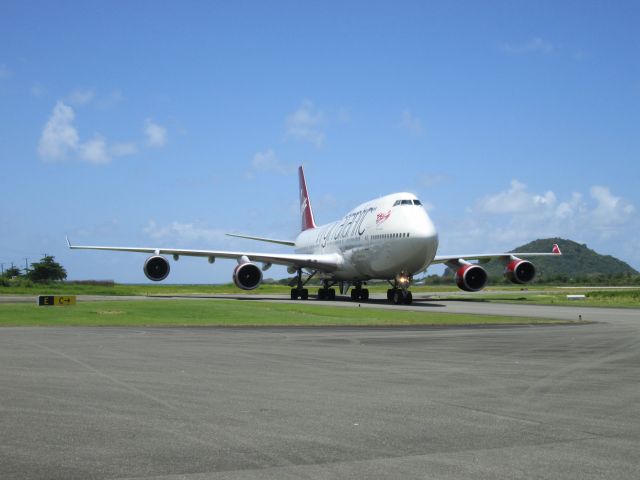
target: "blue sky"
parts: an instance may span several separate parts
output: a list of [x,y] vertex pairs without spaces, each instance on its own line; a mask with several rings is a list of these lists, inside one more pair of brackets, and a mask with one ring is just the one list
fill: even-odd
[[[364,200],[395,191],[414,191],[425,202],[441,236],[440,254],[492,252],[511,248],[539,237],[559,236],[585,243],[599,252],[618,256],[640,270],[640,43],[638,2],[277,2],[49,2],[5,1],[0,6],[0,145],[4,198],[0,205],[0,263],[22,265],[51,253],[67,267],[70,279],[111,279],[124,282],[144,282],[142,254],[67,251],[63,237],[68,234],[74,243],[277,251],[276,247],[223,236],[226,231],[293,239],[298,229],[296,166],[304,163],[317,222],[330,222]],[[229,282],[234,262],[183,258],[172,266],[171,283]],[[273,268],[271,276],[284,276],[284,270]]]

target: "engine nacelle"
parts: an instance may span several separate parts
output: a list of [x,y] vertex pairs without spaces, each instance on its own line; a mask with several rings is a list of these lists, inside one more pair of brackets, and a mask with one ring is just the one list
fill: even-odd
[[247,261],[247,263],[243,263],[236,266],[233,272],[233,281],[236,286],[244,290],[252,290],[258,287],[262,281],[262,270],[256,265]]
[[486,285],[488,277],[486,272],[481,266],[468,264],[469,265],[464,265],[457,270],[455,277],[456,283],[459,288],[465,291],[474,292],[482,290]]
[[153,281],[161,281],[165,279],[168,275],[170,271],[170,266],[168,261],[162,256],[156,255],[157,256],[152,256],[147,259],[144,264],[143,270],[147,278]]
[[535,278],[536,272],[535,266],[531,262],[516,258],[506,265],[504,272],[506,278],[513,283],[520,284],[526,284],[531,282]]

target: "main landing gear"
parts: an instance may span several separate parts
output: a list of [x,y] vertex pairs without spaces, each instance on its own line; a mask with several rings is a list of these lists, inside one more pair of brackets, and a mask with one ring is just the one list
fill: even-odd
[[309,295],[308,289],[304,288],[304,286],[316,273],[315,271],[307,277],[306,281],[303,281],[302,276],[302,269],[297,269],[296,287],[291,289],[291,300],[297,300],[298,298],[303,300],[307,300]]
[[336,292],[335,289],[331,288],[333,284],[330,284],[328,280],[323,280],[323,287],[318,289],[318,300],[335,300],[336,296]]
[[369,298],[369,290],[366,288],[362,288],[362,283],[363,282],[359,281],[354,283],[354,285],[350,292],[352,301],[367,301]]
[[[369,290],[365,288],[362,288],[364,282],[358,281],[354,283],[353,288],[351,288],[350,295],[352,301],[367,301],[369,298]],[[323,286],[318,291],[318,300],[336,300],[336,292],[334,288],[330,288],[336,283],[332,283],[328,280],[323,280]],[[347,283],[345,287],[344,282],[341,282],[341,293],[345,294],[349,287]]]

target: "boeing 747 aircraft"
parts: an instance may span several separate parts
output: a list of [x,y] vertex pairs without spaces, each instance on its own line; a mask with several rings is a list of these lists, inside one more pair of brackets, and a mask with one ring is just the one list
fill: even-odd
[[387,292],[387,299],[394,304],[411,304],[412,295],[409,289],[414,276],[433,264],[445,264],[455,272],[455,281],[460,289],[473,292],[483,289],[487,282],[487,273],[480,265],[471,263],[470,259],[485,262],[495,258],[505,264],[504,274],[513,283],[522,284],[531,283],[537,271],[532,263],[519,257],[562,255],[556,244],[551,253],[510,253],[455,255],[437,255],[438,237],[435,227],[419,199],[412,193],[394,193],[360,204],[339,220],[322,226],[316,226],[302,166],[298,169],[301,223],[301,232],[294,241],[282,240],[243,235],[230,235],[236,237],[284,245],[293,247],[295,253],[285,254],[145,247],[83,246],[71,245],[67,238],[68,248],[136,252],[150,254],[143,266],[144,273],[151,281],[163,281],[171,271],[169,261],[162,255],[171,255],[176,262],[180,256],[206,257],[211,264],[218,258],[236,259],[237,263],[232,275],[235,286],[245,290],[256,289],[262,282],[263,274],[272,264],[285,265],[290,274],[296,274],[295,286],[291,290],[291,299],[308,299],[309,293],[305,283],[315,277],[323,280],[317,296],[320,300],[333,300],[336,294],[334,286],[339,285],[343,295],[351,288],[351,300],[366,301],[370,293],[365,287],[367,280],[378,279],[386,280],[392,286]]

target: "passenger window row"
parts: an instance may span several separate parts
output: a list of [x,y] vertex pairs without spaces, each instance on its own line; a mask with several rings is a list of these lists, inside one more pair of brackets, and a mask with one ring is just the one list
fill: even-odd
[[405,233],[395,233],[383,234],[373,235],[372,234],[371,239],[376,240],[374,239],[393,238],[407,238],[411,235],[407,232],[403,232]]

